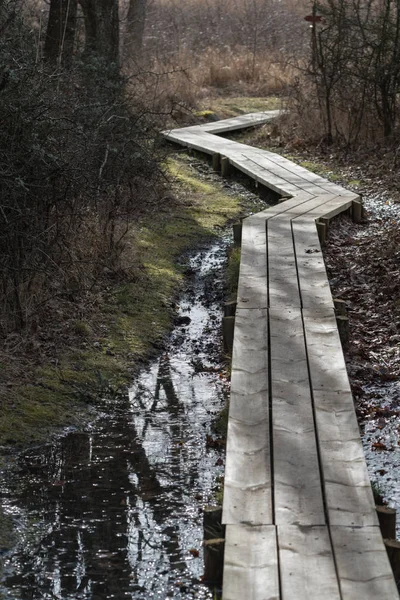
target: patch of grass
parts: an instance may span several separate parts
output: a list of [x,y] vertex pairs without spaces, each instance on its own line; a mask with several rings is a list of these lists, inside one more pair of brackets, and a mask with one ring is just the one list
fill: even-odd
[[282,100],[278,97],[274,96],[264,97],[245,97],[217,98],[207,98],[201,101],[202,112],[207,111],[216,114],[220,118],[225,118],[232,117],[248,113],[279,109],[282,105]]
[[223,476],[219,476],[216,481],[216,486],[214,490],[214,495],[216,504],[220,506],[224,505],[223,504],[224,490],[224,478]]
[[334,172],[328,166],[310,161],[301,161],[295,160],[295,162],[299,162],[301,166],[333,182],[341,180],[341,176]]
[[76,321],[74,325],[74,329],[77,334],[85,338],[89,338],[91,333],[91,330],[89,326],[86,322],[82,321]]
[[145,267],[140,280],[126,286],[118,291],[117,298],[124,297],[124,305],[120,307],[120,313],[111,334],[113,348],[119,352],[128,352],[136,358],[146,355],[155,343],[159,343],[171,327],[171,300],[182,282],[183,277],[180,269],[176,263],[176,259],[202,239],[210,238],[216,235],[216,231],[240,211],[239,199],[227,194],[220,185],[213,185],[198,178],[194,170],[182,160],[170,158],[168,162],[168,170],[172,178],[175,193],[180,195],[181,203],[156,218],[150,219],[142,225],[138,234],[136,247],[139,261]]
[[23,445],[47,439],[52,429],[58,426],[61,422],[66,425],[76,424],[78,416],[76,403],[71,403],[65,390],[55,390],[37,385],[26,385],[16,386],[16,389],[11,391],[4,400],[2,410],[2,418],[0,422],[0,437],[1,445]]
[[238,286],[240,263],[241,252],[239,247],[232,247],[229,252],[227,267],[225,276],[226,286],[226,294],[228,301],[233,301],[236,299]]
[[215,112],[212,110],[200,110],[193,112],[194,116],[202,118],[209,119],[215,116]]
[[212,425],[213,431],[221,438],[226,439],[228,426],[229,407],[228,402],[217,416]]
[[[80,345],[66,350],[62,357],[31,371],[31,377],[22,378],[20,383],[14,382],[7,367],[0,370],[0,400],[2,407],[2,418],[0,422],[0,445],[22,446],[29,443],[47,440],[50,433],[59,427],[78,423],[87,417],[88,405],[104,397],[112,398],[125,390],[138,364],[159,349],[172,325],[173,315],[173,302],[183,281],[182,267],[178,260],[186,250],[216,235],[217,231],[241,212],[240,198],[225,191],[222,184],[203,181],[185,159],[178,156],[170,158],[166,164],[175,198],[168,198],[158,212],[148,215],[130,235],[131,259],[137,266],[134,276],[128,282],[111,285],[102,298],[101,313],[81,321],[77,320],[72,326]],[[101,319],[104,326],[101,330],[96,320]]]

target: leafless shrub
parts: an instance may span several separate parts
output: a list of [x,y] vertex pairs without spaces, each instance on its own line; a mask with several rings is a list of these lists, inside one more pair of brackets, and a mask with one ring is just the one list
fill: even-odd
[[[318,19],[311,31],[311,56],[309,65],[304,74],[302,96],[307,89],[312,101],[304,103],[317,113],[324,126],[318,134],[329,144],[335,139],[349,146],[391,137],[395,134],[398,122],[398,92],[400,84],[400,3],[393,0],[368,0],[349,2],[345,0],[325,0],[314,4],[313,12]],[[296,105],[301,111],[301,102]]]
[[130,226],[157,198],[156,190],[158,169],[154,146],[154,132],[148,111],[139,100],[128,95],[124,83],[97,58],[86,62],[77,62],[67,73],[38,61],[35,40],[20,18],[14,3],[3,2],[0,6],[0,31],[8,30],[0,42],[0,65],[7,65],[0,77],[0,120],[2,127],[0,142],[0,333],[29,326],[33,318],[39,318],[49,300],[58,297],[77,297],[92,287],[105,270],[118,270],[126,236]]

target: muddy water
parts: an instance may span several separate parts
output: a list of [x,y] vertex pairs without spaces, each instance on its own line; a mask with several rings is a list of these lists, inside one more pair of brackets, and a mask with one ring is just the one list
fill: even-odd
[[1,490],[3,508],[18,526],[20,538],[17,548],[3,558],[5,575],[0,592],[0,597],[20,600],[75,599],[105,600],[130,598],[148,600],[159,598],[200,599],[213,598],[213,592],[202,583],[202,507],[209,501],[223,468],[221,453],[207,442],[213,420],[224,404],[227,383],[220,376],[220,335],[223,267],[225,262],[227,239],[221,239],[210,248],[193,256],[189,261],[189,271],[192,281],[181,300],[176,326],[166,352],[142,372],[126,397],[117,401],[103,399],[103,414],[84,432],[72,431],[47,446],[31,450],[19,458],[15,468],[3,480]]

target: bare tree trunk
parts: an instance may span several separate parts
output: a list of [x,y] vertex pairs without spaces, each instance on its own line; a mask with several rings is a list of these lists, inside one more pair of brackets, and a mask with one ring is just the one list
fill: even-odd
[[118,0],[79,0],[83,12],[85,25],[85,50],[87,54],[95,54],[113,63],[118,64],[119,60],[119,28],[118,5]]
[[48,61],[65,65],[71,61],[73,52],[76,26],[77,12],[77,0],[51,0],[48,23],[44,48],[45,57]]
[[147,4],[147,0],[130,0],[127,18],[124,46],[124,54],[126,58],[139,58],[142,52],[146,17]]

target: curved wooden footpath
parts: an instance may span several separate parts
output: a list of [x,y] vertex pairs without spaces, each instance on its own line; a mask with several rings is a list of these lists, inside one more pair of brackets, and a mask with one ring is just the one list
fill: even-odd
[[317,226],[323,231],[329,219],[344,211],[350,211],[356,220],[361,217],[362,206],[358,196],[275,154],[222,138],[215,134],[263,123],[274,117],[277,113],[257,113],[224,121],[165,132],[164,136],[171,141],[213,156],[214,166],[220,164],[226,174],[233,166],[288,200],[244,220],[242,228],[242,248],[234,340],[223,515],[226,531],[223,594],[225,600],[392,600],[399,597],[380,532],[335,316],[335,311],[322,255]]

